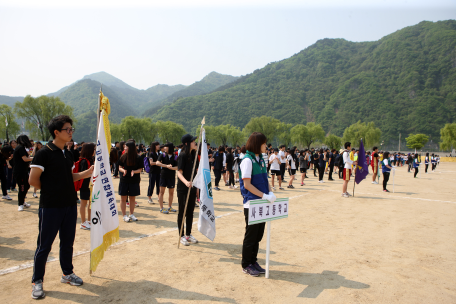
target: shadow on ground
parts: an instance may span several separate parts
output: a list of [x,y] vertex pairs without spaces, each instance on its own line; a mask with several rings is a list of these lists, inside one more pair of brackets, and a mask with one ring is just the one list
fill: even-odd
[[[84,295],[67,292],[45,290],[47,297],[79,303],[110,303],[114,302],[121,303],[173,303],[171,302],[164,302],[163,299],[188,300],[193,300],[196,304],[199,301],[206,301],[232,303],[237,303],[234,299],[229,298],[212,296],[201,293],[182,290],[163,284],[151,281],[143,280],[133,282],[113,280],[101,286],[87,283],[77,288],[82,288],[94,295]],[[70,291],[72,287],[68,286]],[[113,294],[111,291],[115,291]]]

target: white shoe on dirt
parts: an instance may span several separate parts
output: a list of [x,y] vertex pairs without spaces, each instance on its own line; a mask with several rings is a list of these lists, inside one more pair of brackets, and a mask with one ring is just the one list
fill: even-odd
[[23,211],[24,209],[23,205],[19,205],[21,206],[18,206],[18,211]]
[[38,198],[37,194],[35,193],[32,194],[33,198]]
[[23,208],[29,208],[31,205],[25,202],[24,202],[23,206],[25,207]]
[[138,221],[138,219],[133,215],[135,214],[132,214],[128,217],[132,220],[130,221]]
[[80,229],[89,230],[90,230],[91,227],[89,222],[87,221],[86,221],[80,225]]
[[124,214],[123,219],[125,222],[130,222],[131,221],[130,216],[129,218],[126,214],[125,216]]
[[194,244],[198,243],[198,240],[191,235],[185,238],[187,238],[187,242],[188,241]]
[[13,199],[8,195],[5,196],[2,196],[2,199],[11,200]]
[[189,246],[190,244],[185,236],[182,236],[180,240],[180,243],[186,246]]

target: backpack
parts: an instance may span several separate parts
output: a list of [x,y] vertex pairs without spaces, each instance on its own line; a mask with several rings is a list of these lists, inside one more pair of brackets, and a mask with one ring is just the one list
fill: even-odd
[[149,157],[145,156],[147,157],[144,157],[143,162],[145,171],[147,172],[145,173],[150,173],[150,168]]
[[[88,167],[89,169],[91,165],[89,160],[85,158],[81,158],[81,159],[77,161],[74,165],[73,173],[78,173],[80,172],[79,165],[80,167],[80,163],[83,159],[87,161]],[[84,179],[81,179],[81,180],[74,182],[74,185],[76,192],[80,190],[82,186]]]

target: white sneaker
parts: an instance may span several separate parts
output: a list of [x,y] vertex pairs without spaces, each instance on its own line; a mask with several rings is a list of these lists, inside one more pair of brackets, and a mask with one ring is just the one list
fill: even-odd
[[3,196],[2,199],[11,200],[12,200],[11,196],[10,198],[9,195],[5,195],[7,196]]
[[185,236],[182,236],[180,240],[181,244],[186,245],[184,246],[189,246],[190,244]]
[[374,181],[373,180],[372,184],[378,184],[378,182]]
[[24,206],[23,205],[19,205],[21,206],[18,206],[18,211],[23,211],[24,210]]
[[126,214],[125,216],[124,214],[123,219],[125,222],[130,222],[131,221],[130,216],[129,218]]
[[139,207],[139,205],[136,201],[135,203],[135,207]]
[[33,193],[32,197],[33,195],[33,198],[38,198],[37,194],[35,193]]
[[80,229],[89,230],[90,230],[91,227],[89,222],[87,221],[86,221],[80,225]]
[[154,204],[154,202],[151,197],[148,201],[149,204]]
[[138,219],[133,215],[135,214],[132,214],[128,217],[132,220],[130,221],[138,221]]
[[191,235],[187,237],[187,241],[188,241],[194,244],[198,243],[198,240]]
[[29,208],[31,205],[25,202],[24,202],[23,206],[25,207],[23,208]]
[[235,185],[234,188],[236,189],[240,186]]
[[350,196],[346,193],[342,194],[342,197],[348,198]]
[[346,192],[345,194],[349,195],[347,196],[352,196],[350,193]]

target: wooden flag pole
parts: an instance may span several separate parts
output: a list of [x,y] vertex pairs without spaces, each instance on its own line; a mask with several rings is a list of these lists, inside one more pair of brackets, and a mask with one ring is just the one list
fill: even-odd
[[[191,178],[192,179],[191,181],[193,184],[193,178],[196,165],[198,157],[200,142],[202,134],[202,130],[205,123],[205,117],[203,117],[203,119],[201,123],[200,133],[198,137],[198,141],[197,148],[194,161]],[[178,250],[180,247],[180,239],[183,231],[185,219],[186,210],[187,210],[188,203],[190,192],[192,187],[189,187],[187,195],[186,200],[185,206],[183,214],[182,223],[179,231]]]
[[271,221],[268,221],[266,225],[267,225],[267,237],[266,254],[266,271],[265,278],[269,278],[269,263],[270,247],[270,243],[271,225]]
[[357,170],[357,165],[355,165],[354,175],[355,175],[354,179],[353,192],[353,197],[356,195],[354,195],[356,180],[356,170],[357,172],[356,168]]

